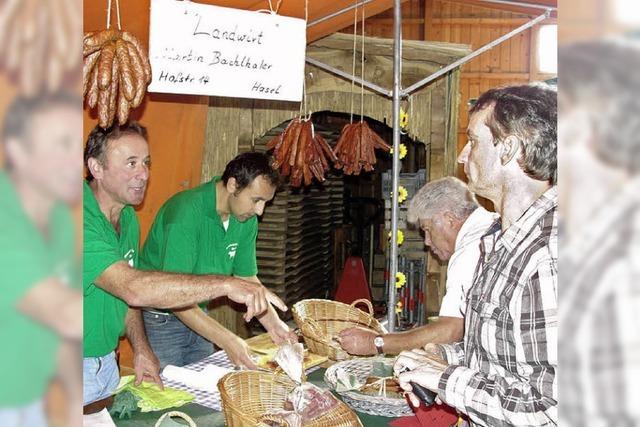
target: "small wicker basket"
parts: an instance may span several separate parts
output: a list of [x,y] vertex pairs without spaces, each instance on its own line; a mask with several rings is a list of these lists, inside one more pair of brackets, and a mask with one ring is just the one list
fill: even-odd
[[[334,339],[340,331],[351,327],[360,326],[374,330],[383,335],[385,330],[373,316],[373,308],[370,301],[365,299],[356,300],[350,305],[334,301],[321,299],[306,299],[295,304],[292,309],[294,319],[301,331],[306,345],[311,352],[323,356],[328,356],[331,360],[339,361],[350,359],[354,357],[343,350],[339,344]],[[370,312],[366,313],[355,307],[361,303],[365,304]]]
[[[390,395],[372,395],[356,390],[349,391],[337,392],[343,401],[353,409],[365,413],[379,416],[390,417],[400,417],[415,414],[403,396],[394,394]],[[324,377],[325,382],[332,390],[336,390],[338,379],[338,370],[341,369],[358,377],[359,382],[364,382],[371,374],[374,362],[382,362],[389,366],[393,365],[394,359],[382,359],[378,357],[371,358],[361,358],[344,361],[334,364],[326,370]]]
[[[218,385],[221,396],[223,410],[227,427],[268,426],[264,421],[276,421],[277,417],[265,415],[269,412],[278,409],[283,409],[286,398],[296,384],[286,376],[259,371],[240,371],[228,373],[219,380]],[[304,427],[362,427],[361,422],[353,411],[343,402],[338,401],[338,405],[330,411],[304,424]],[[289,427],[288,423],[283,420],[277,420],[281,425]]]

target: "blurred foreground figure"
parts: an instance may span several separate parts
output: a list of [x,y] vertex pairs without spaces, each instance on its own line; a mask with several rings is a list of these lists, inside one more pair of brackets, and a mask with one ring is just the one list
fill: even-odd
[[559,64],[561,79],[559,95],[560,108],[559,135],[560,206],[564,233],[561,239],[560,298],[560,367],[561,422],[565,425],[632,425],[640,419],[640,336],[640,149],[640,49],[625,41],[603,40],[570,45],[559,49]]
[[81,194],[80,178],[82,170],[77,158],[82,144],[77,134],[82,125],[77,109],[81,100],[65,93],[29,99],[17,97],[6,112],[0,146],[6,167],[0,173],[0,288],[0,341],[5,346],[0,353],[0,425],[4,427],[34,427],[46,425],[43,399],[57,371],[66,391],[70,408],[75,408],[69,416],[78,415],[80,404],[80,358],[79,347],[82,334],[82,299],[79,289],[79,270],[74,259],[75,248],[74,227],[69,205],[78,201]]
[[[83,29],[82,4],[79,0],[45,1],[35,0],[8,0],[0,2],[0,69],[18,89],[23,96],[32,97],[44,92],[54,93],[64,87],[74,87],[67,81],[76,77],[81,69],[81,45],[78,41]],[[81,110],[81,105],[77,105],[77,112]]]

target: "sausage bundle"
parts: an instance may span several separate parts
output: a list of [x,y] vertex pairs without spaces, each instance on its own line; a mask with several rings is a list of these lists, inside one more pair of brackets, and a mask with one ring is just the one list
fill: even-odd
[[281,175],[286,176],[291,175],[290,184],[294,187],[300,187],[304,181],[305,186],[310,185],[314,176],[320,183],[325,181],[324,173],[329,169],[329,161],[336,163],[337,159],[331,148],[321,135],[315,132],[312,121],[298,118],[292,120],[283,132],[270,140],[267,144],[267,150],[273,150],[274,161],[272,167],[280,171]]
[[334,150],[334,152],[340,163],[335,166],[339,168],[341,163],[343,172],[348,175],[359,175],[363,169],[368,172],[373,170],[376,163],[375,149],[381,149],[389,152],[391,147],[385,143],[383,139],[374,132],[369,126],[366,121],[359,121],[361,122],[344,125]]
[[130,110],[139,106],[145,94],[147,85],[151,82],[151,69],[147,53],[137,38],[126,31],[108,29],[85,34],[83,41],[83,55],[84,59],[83,74],[83,96],[89,108],[93,109],[97,107],[100,127],[105,128],[111,126],[117,114],[118,123],[121,125],[127,122]]

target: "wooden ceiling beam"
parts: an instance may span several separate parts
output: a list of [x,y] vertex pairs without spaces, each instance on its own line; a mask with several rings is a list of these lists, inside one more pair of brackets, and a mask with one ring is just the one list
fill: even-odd
[[[540,16],[544,11],[538,8],[531,8],[505,4],[491,3],[480,0],[443,0],[445,1],[453,3],[463,4],[492,9],[497,9],[509,12],[522,14],[530,16]],[[537,0],[535,1],[529,1],[529,3],[540,5],[540,6],[557,7],[557,0]],[[557,18],[557,10],[551,11],[551,17]]]

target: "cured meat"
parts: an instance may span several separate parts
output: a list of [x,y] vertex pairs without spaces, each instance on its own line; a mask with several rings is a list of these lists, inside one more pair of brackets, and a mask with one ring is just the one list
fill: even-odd
[[389,152],[391,147],[385,143],[383,139],[373,131],[365,121],[345,125],[341,132],[339,139],[333,152],[337,160],[336,167],[341,168],[346,175],[359,175],[362,170],[369,172],[373,170],[376,163],[375,149],[379,149]]
[[89,109],[97,108],[99,125],[104,128],[111,126],[115,120],[122,126],[128,119],[130,110],[136,108],[142,103],[147,87],[151,80],[151,70],[147,54],[138,39],[131,34],[120,30],[109,29],[100,31],[86,33],[83,40],[84,65],[83,70],[83,95]]
[[315,133],[314,124],[309,120],[294,118],[282,133],[271,139],[267,144],[267,150],[273,150],[274,161],[272,165],[274,169],[278,169],[283,176],[290,176],[290,183],[293,187],[308,186],[312,184],[314,178],[320,182],[325,182],[325,173],[329,170],[331,163],[335,164],[338,160],[328,144],[320,134]]

